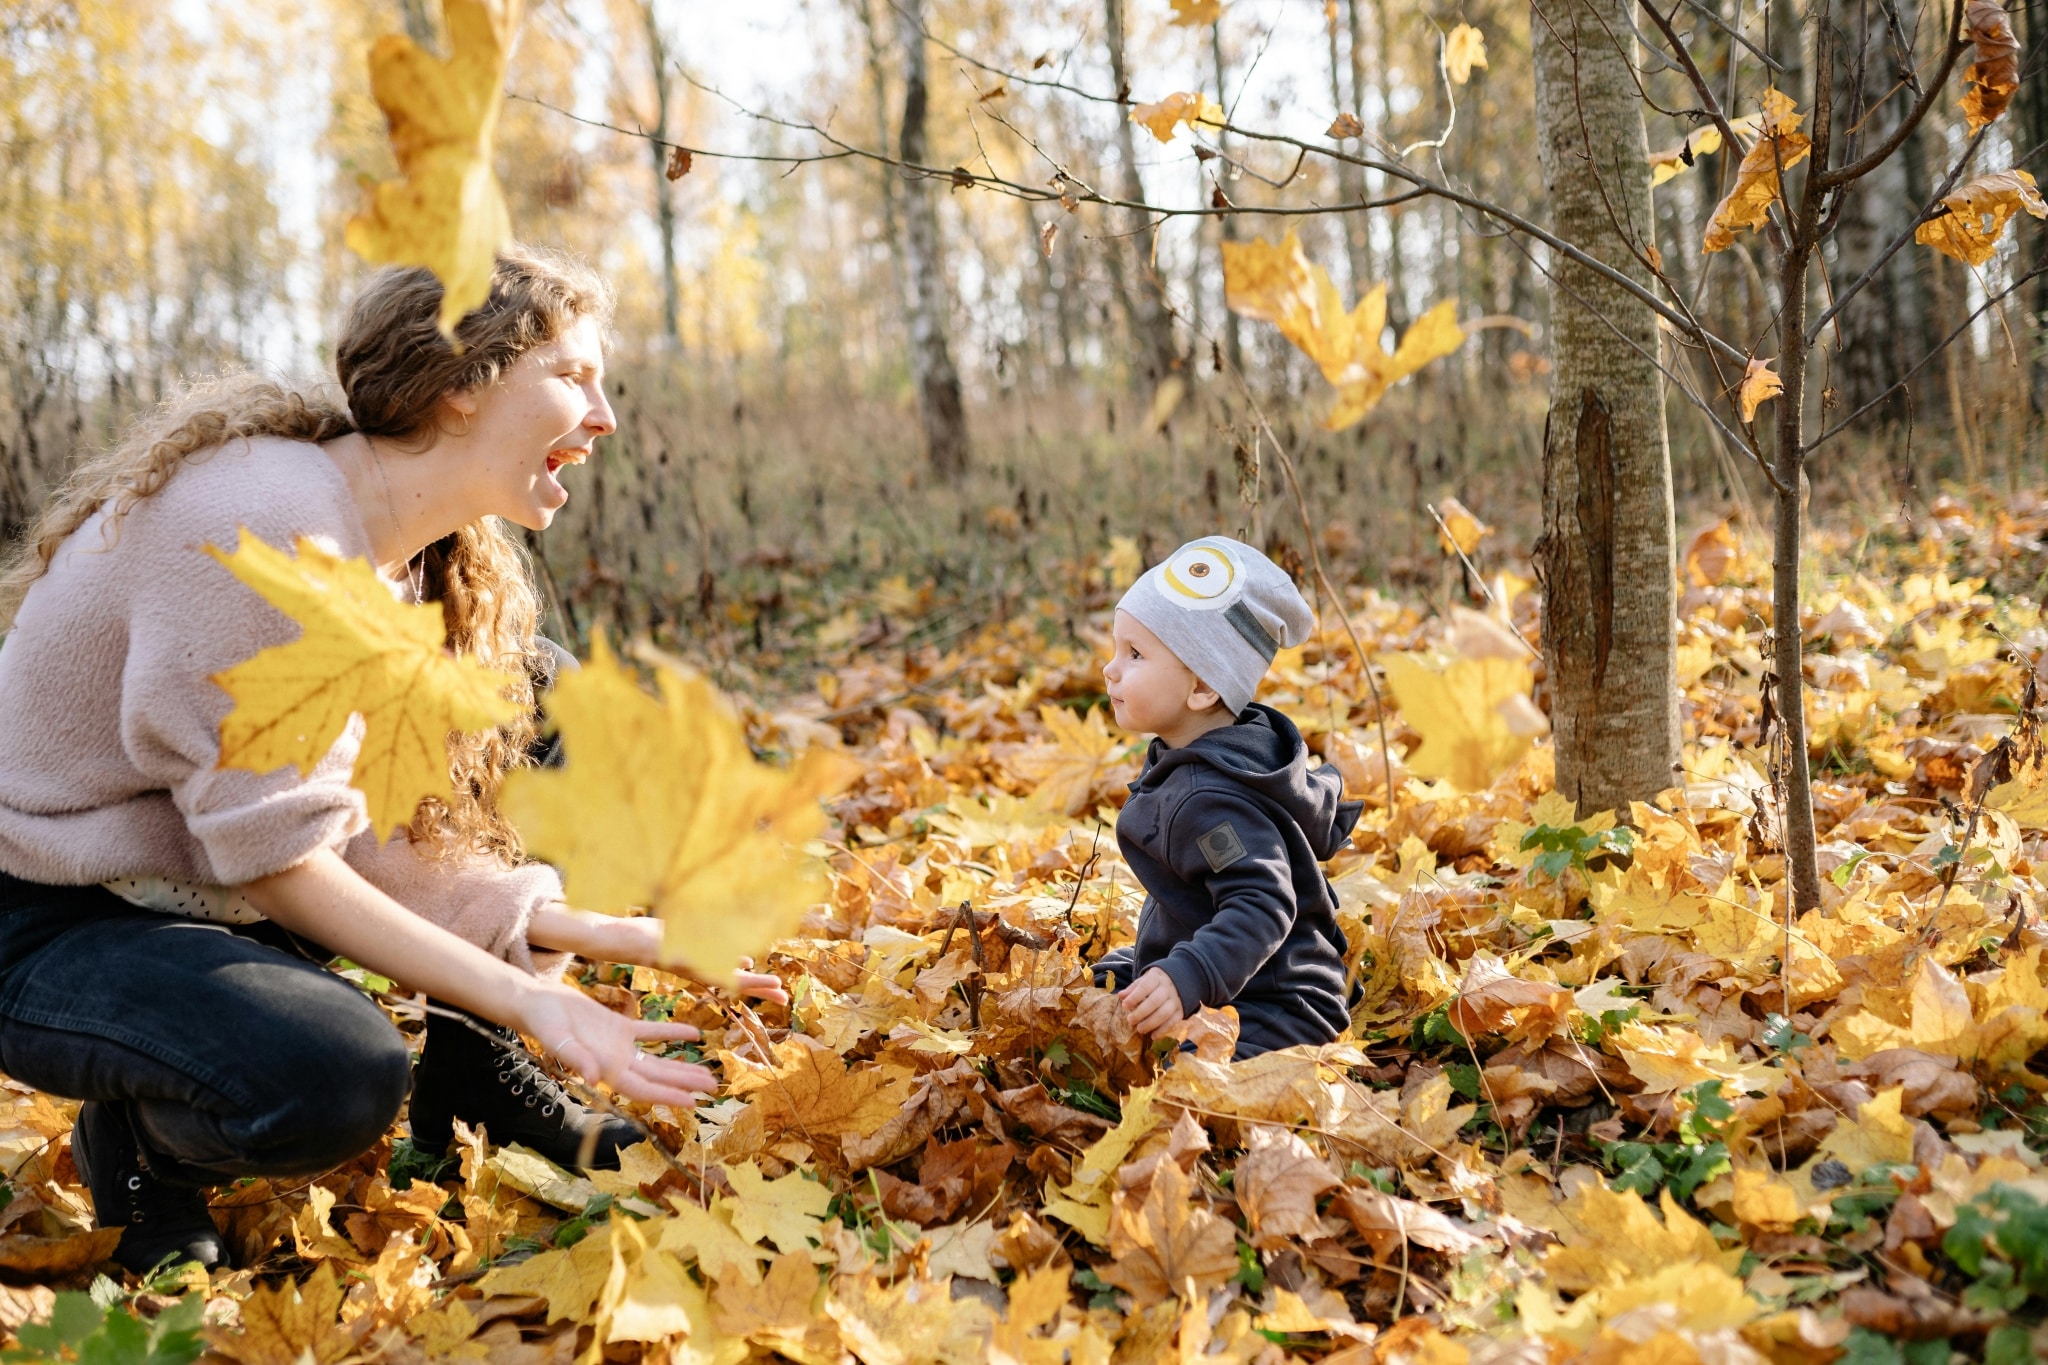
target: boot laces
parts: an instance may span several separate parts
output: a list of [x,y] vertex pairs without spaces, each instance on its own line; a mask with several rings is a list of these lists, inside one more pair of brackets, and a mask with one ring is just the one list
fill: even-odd
[[579,1108],[560,1084],[541,1067],[534,1056],[515,1044],[501,1061],[497,1076],[499,1082],[508,1086],[510,1094],[521,1098],[525,1107],[532,1108],[539,1104],[542,1117],[551,1117],[558,1109],[566,1113],[573,1113]]

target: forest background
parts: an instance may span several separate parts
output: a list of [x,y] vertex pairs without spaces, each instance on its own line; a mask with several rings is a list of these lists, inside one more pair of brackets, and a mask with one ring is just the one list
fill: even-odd
[[[519,235],[585,252],[621,286],[613,394],[621,421],[540,552],[575,640],[600,618],[771,671],[851,594],[898,577],[986,618],[1046,570],[1132,536],[1145,563],[1192,534],[1232,530],[1304,554],[1301,528],[1270,510],[1279,479],[1227,362],[1235,356],[1298,460],[1319,535],[1344,577],[1447,598],[1452,587],[1425,507],[1453,495],[1507,533],[1488,553],[1521,572],[1540,521],[1543,418],[1549,401],[1545,249],[1438,198],[1366,213],[1144,220],[982,191],[937,191],[939,313],[968,408],[966,477],[933,478],[917,430],[902,173],[862,157],[793,162],[832,150],[798,124],[892,155],[901,147],[905,54],[898,16],[881,0],[730,10],[651,0],[536,5],[512,59],[495,160]],[[217,6],[23,0],[0,23],[0,106],[8,123],[0,182],[5,383],[0,393],[0,527],[17,529],[77,449],[98,445],[180,377],[238,364],[320,373],[333,320],[364,265],[342,246],[341,224],[392,165],[364,60],[373,37],[396,26],[436,43],[431,5],[291,1],[246,12]],[[1447,178],[1540,221],[1527,6],[1488,3],[1440,13],[1377,0],[1270,1],[1189,25],[1164,4],[1117,3],[1134,102],[1219,88],[1233,120],[1321,142],[1337,111],[1354,111],[1396,147],[1455,132],[1433,156]],[[1973,269],[1921,249],[1900,252],[1814,358],[1812,390],[1854,412],[1975,313],[1975,324],[1857,430],[1813,455],[1816,508],[1924,509],[1944,481],[2010,491],[2039,460],[2048,375],[2040,334],[2048,277],[1983,312],[2043,247],[2036,236]],[[929,165],[981,165],[1038,186],[1051,174],[1019,132],[1103,185],[1131,183],[1156,205],[1328,205],[1346,198],[1345,167],[1310,158],[1292,179],[1286,148],[1245,149],[1246,172],[1130,127],[1124,107],[1006,80],[989,68],[1029,72],[1103,93],[1113,88],[1102,4],[956,4],[929,6]],[[1396,331],[1439,300],[1496,324],[1402,387],[1370,421],[1325,434],[1314,364],[1275,331],[1225,311],[1219,243],[1294,227],[1349,300],[1384,280]],[[1655,190],[1655,236],[1680,287],[1698,291],[1729,336],[1762,332],[1772,306],[1759,244],[1708,257],[1697,246],[1733,167],[1723,153]],[[1922,122],[1829,248],[1829,276],[1850,279],[1914,215],[1970,129],[1946,100]],[[1673,486],[1684,521],[1758,509],[1765,482],[1696,411],[1667,402]],[[2048,93],[2029,81],[1973,169],[2025,163],[2048,134]],[[1481,30],[1493,60],[1456,88],[1437,72],[1443,34],[1461,20]],[[699,157],[675,180],[668,151],[599,123],[735,154]],[[1698,121],[1651,111],[1651,149],[1681,145]],[[1751,20],[1796,72],[1801,28]],[[1690,105],[1670,69],[1645,76],[1665,109]],[[2023,37],[2039,7],[2014,8]]]

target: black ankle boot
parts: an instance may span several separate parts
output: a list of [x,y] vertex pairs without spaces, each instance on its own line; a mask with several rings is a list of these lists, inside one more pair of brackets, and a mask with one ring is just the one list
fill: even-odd
[[203,1189],[171,1185],[157,1178],[137,1142],[126,1105],[90,1101],[82,1104],[73,1135],[73,1158],[90,1192],[100,1227],[125,1229],[112,1259],[134,1273],[146,1273],[168,1258],[196,1262],[209,1270],[228,1263],[227,1247],[211,1216]]
[[414,1145],[438,1154],[451,1143],[453,1119],[487,1128],[490,1140],[496,1144],[519,1143],[566,1167],[575,1168],[589,1140],[588,1165],[593,1168],[617,1168],[619,1149],[642,1140],[641,1133],[625,1119],[598,1113],[576,1102],[542,1070],[537,1059],[519,1040],[516,1032],[470,1016],[451,1017],[439,1003],[428,1015],[425,1045],[416,1068],[409,1112]]

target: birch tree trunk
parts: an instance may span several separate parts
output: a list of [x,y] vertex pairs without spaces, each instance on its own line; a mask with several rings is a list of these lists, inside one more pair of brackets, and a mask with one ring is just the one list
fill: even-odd
[[669,54],[654,0],[640,0],[639,7],[646,35],[649,66],[655,102],[652,136],[647,142],[652,168],[657,231],[660,240],[664,314],[664,333],[671,347],[680,352],[680,298],[676,243],[676,217],[672,183],[667,173],[670,153],[665,145],[669,138],[672,91],[669,73]]
[[[934,473],[948,482],[957,481],[967,469],[969,448],[959,377],[950,354],[947,333],[950,298],[935,203],[927,180],[907,180],[902,206],[904,264],[908,279],[908,300],[912,362],[928,459]],[[925,0],[898,0],[895,5],[904,60],[905,91],[900,143],[901,160],[913,164],[927,163],[926,121],[928,94],[923,17]]]
[[[1153,238],[1141,213],[1126,211],[1113,215],[1117,235],[1107,243],[1112,282],[1126,317],[1135,350],[1134,371],[1149,384],[1156,384],[1175,368],[1177,354],[1172,335],[1172,320],[1164,301],[1161,276],[1151,263],[1150,249]],[[1119,197],[1134,201],[1144,201],[1144,188],[1137,164],[1137,146],[1128,108],[1130,94],[1125,49],[1125,0],[1105,0],[1106,43],[1117,100],[1116,142],[1120,161]]]
[[[1675,668],[1675,564],[1671,482],[1654,314],[1631,295],[1594,272],[1552,254],[1553,397],[1545,434],[1544,529],[1534,556],[1544,591],[1542,641],[1551,692],[1558,789],[1585,815],[1649,797],[1674,784],[1679,738]],[[1645,126],[1630,53],[1618,50],[1614,34],[1629,34],[1628,0],[1567,0],[1534,16],[1534,44],[1538,147],[1554,232],[1648,287],[1652,277],[1636,253],[1650,244],[1651,212]]]

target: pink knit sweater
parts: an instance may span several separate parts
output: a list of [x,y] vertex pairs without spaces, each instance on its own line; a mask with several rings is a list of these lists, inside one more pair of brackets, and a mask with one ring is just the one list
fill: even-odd
[[217,767],[219,727],[232,701],[210,678],[267,647],[296,639],[300,628],[205,554],[205,544],[233,550],[241,527],[288,551],[303,534],[342,556],[367,556],[369,540],[341,472],[317,445],[265,438],[230,444],[187,461],[158,494],[135,504],[109,536],[104,509],[61,545],[47,575],[32,585],[0,652],[0,867],[23,879],[71,886],[140,876],[230,887],[292,867],[321,847],[337,849],[365,878],[420,915],[526,970],[537,970],[525,938],[534,910],[562,898],[559,876],[543,864],[511,868],[486,858],[428,860],[402,834],[380,847],[368,831],[364,799],[346,783],[361,738],[358,721],[307,778],[288,767],[266,774]]

